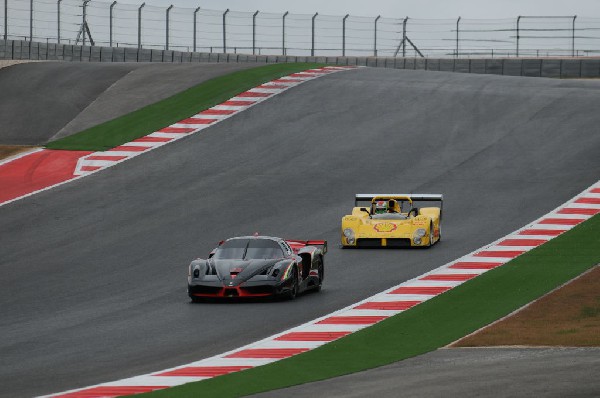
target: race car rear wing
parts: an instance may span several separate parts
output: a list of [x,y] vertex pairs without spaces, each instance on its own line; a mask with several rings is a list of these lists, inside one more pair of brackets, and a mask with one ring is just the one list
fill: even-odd
[[387,198],[392,199],[403,197],[408,197],[414,202],[432,202],[430,201],[440,202],[440,213],[442,212],[443,202],[443,194],[355,194],[355,207],[359,207],[359,202],[370,202],[376,197],[383,197]]
[[327,253],[327,241],[325,240],[294,240],[286,239],[286,242],[291,245],[298,246],[317,246],[321,248],[323,254]]
[[355,206],[358,206],[358,202],[372,201],[376,197],[384,197],[392,199],[396,197],[409,197],[413,201],[436,201],[443,202],[443,194],[355,194]]

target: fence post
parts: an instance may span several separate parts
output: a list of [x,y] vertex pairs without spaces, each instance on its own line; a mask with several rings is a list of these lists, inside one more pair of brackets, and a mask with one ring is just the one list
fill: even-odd
[[141,22],[142,18],[141,19],[142,14],[142,10],[145,5],[145,2],[141,4],[141,5],[138,9],[138,49],[142,48],[141,40],[142,28]]
[[253,14],[252,41],[252,54],[255,55],[256,41],[256,16],[257,16],[259,12],[258,10]]
[[318,14],[318,12],[314,14],[314,15],[312,18],[312,29],[311,52],[311,56],[314,56],[315,50],[315,20]]
[[83,38],[82,43],[84,47],[86,44],[86,30],[85,30],[87,26],[86,16],[87,12],[87,4],[92,0],[84,0],[83,3],[83,7],[81,33],[83,34]]
[[7,40],[8,32],[8,0],[5,0],[4,3],[4,40]]
[[166,10],[166,33],[165,50],[169,51],[169,25],[170,11],[173,7],[173,5],[170,5]]
[[461,18],[460,16],[459,16],[456,23],[456,52],[455,57],[458,58],[459,56],[459,25]]
[[290,13],[287,11],[283,14],[282,21],[282,53],[285,57],[286,54],[285,39],[285,22],[286,16]]
[[62,0],[58,0],[57,3],[57,42],[59,45],[61,40],[60,37],[60,5]]
[[201,8],[199,7],[197,7],[194,12],[193,17],[193,52],[196,52],[197,50],[197,14]]
[[374,57],[377,57],[377,25],[378,21],[381,17],[380,14],[379,16],[375,18],[374,25]]
[[222,28],[223,34],[223,53],[226,53],[226,16],[229,12],[231,10],[227,9],[223,14],[223,30]]
[[403,54],[403,58],[407,57],[406,56],[406,41],[407,37],[406,32],[406,28],[408,19],[408,15],[403,21],[403,37],[402,44]]
[[520,33],[519,29],[519,25],[521,17],[522,16],[518,16],[517,20],[516,29],[516,57],[519,57],[519,41],[520,37],[519,33]]
[[343,19],[342,34],[342,56],[346,57],[345,56],[346,44],[346,20],[349,16],[349,14],[346,14]]
[[109,20],[109,46],[112,47],[113,45],[113,10],[114,6],[118,3],[117,2],[116,0],[110,5]]
[[30,0],[30,30],[29,34],[30,40],[30,51],[31,49],[31,44],[33,37],[33,0]]
[[574,15],[573,17],[572,24],[572,57],[575,57],[575,23],[577,16],[578,15]]

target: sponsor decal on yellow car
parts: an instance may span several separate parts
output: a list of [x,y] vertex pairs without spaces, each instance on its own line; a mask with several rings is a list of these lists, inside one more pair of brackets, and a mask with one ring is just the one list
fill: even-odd
[[397,225],[393,223],[386,222],[384,223],[378,223],[373,226],[374,229],[379,232],[391,232],[397,229]]

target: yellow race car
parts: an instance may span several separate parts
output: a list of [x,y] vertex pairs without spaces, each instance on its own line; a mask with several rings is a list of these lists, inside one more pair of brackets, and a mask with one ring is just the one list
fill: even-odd
[[[356,194],[355,199],[355,205],[351,215],[347,215],[342,218],[341,229],[341,243],[343,247],[428,247],[439,241],[441,237],[441,224],[443,195],[439,194]],[[439,202],[439,207],[416,207],[423,202],[432,205],[428,202]],[[369,202],[362,206],[358,204],[362,202]]]

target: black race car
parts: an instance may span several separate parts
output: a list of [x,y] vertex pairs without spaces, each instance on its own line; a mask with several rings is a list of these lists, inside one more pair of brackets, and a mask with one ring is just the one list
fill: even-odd
[[293,299],[300,293],[307,290],[320,290],[324,277],[324,256],[327,250],[327,242],[315,240],[310,241],[286,240],[277,237],[259,236],[233,237],[220,243],[218,247],[212,251],[207,259],[196,259],[190,263],[188,277],[188,294],[192,301],[197,302],[204,298],[231,297],[255,297],[278,296]]

